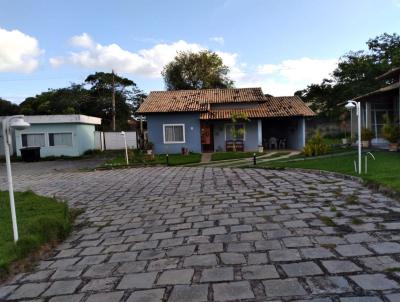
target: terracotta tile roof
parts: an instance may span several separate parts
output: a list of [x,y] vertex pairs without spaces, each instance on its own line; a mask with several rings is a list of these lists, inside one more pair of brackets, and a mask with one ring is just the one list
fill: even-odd
[[[265,96],[260,88],[242,88],[238,89],[217,89],[195,90],[165,91],[159,91],[151,92],[137,112],[143,114],[178,112],[200,112],[200,119],[230,119],[233,112],[246,112],[249,118],[278,117],[301,116],[312,116],[316,114],[297,96],[283,97],[269,97]],[[252,103],[252,108],[234,108],[235,103]],[[221,109],[210,109],[210,104],[224,104],[225,108]],[[232,108],[226,108],[227,104],[232,104]]]
[[193,90],[163,91],[155,91],[150,93],[149,95],[140,107],[137,113],[152,113],[169,112],[206,111],[208,108],[208,104],[217,103],[233,103],[254,102],[263,101],[264,95],[261,88],[242,88],[238,89],[215,89]]
[[290,96],[286,97],[265,97],[265,102],[258,104],[255,108],[235,109],[214,109],[204,112],[200,114],[200,119],[206,120],[211,119],[215,120],[218,119],[230,119],[233,112],[234,113],[241,112],[245,112],[249,118],[266,118],[279,117],[302,116],[313,116],[316,114],[297,96]]

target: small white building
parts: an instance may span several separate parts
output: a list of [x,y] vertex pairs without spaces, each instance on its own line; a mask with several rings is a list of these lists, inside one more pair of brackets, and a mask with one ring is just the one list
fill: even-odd
[[[19,156],[21,155],[20,149],[27,147],[40,147],[41,157],[58,156],[80,156],[86,151],[96,149],[95,136],[95,126],[101,124],[101,118],[83,115],[45,115],[25,116],[24,118],[31,126],[21,131],[17,130],[13,132],[13,141],[12,154]],[[4,150],[2,133],[1,129],[0,155],[4,155]],[[4,118],[0,117],[0,122]]]

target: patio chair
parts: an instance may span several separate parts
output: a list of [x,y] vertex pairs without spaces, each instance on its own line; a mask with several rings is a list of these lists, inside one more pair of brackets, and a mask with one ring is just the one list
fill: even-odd
[[286,139],[280,139],[279,142],[279,149],[286,149],[286,144],[287,146],[286,142]]
[[276,138],[274,137],[270,137],[268,143],[269,149],[278,149],[278,142]]

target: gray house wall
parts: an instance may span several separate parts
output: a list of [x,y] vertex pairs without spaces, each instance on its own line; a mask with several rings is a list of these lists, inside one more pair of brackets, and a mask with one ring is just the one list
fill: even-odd
[[[201,144],[200,113],[167,113],[165,114],[155,114],[147,115],[148,140],[154,144],[154,152],[157,154],[163,154],[170,153],[168,154],[180,153],[182,147],[188,148],[190,152],[201,153]],[[185,143],[171,143],[165,144],[163,136],[163,124],[185,124]]]

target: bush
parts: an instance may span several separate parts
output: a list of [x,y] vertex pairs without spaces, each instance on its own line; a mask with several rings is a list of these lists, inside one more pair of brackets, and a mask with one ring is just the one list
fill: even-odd
[[371,130],[367,128],[363,128],[361,131],[361,140],[364,141],[371,141],[373,137],[373,134]]
[[304,148],[304,155],[308,157],[309,156],[315,156],[325,154],[327,153],[329,149],[327,144],[324,141],[319,131],[314,136],[310,138]]
[[400,135],[400,130],[398,125],[391,121],[389,117],[386,114],[385,119],[385,123],[382,128],[382,136],[390,143],[395,144],[398,142]]

